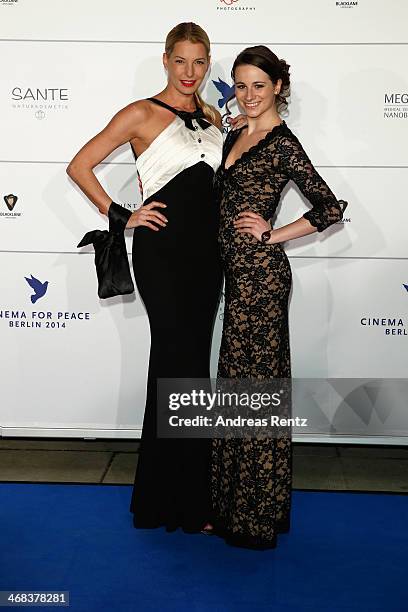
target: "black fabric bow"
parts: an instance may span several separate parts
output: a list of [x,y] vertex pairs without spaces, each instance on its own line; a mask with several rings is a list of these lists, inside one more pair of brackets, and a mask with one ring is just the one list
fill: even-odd
[[109,226],[109,231],[105,230],[95,230],[87,232],[77,246],[78,248],[92,243],[95,250],[95,264],[98,281],[98,294],[99,298],[104,299],[118,295],[123,295],[133,293],[134,287],[131,275],[124,234],[124,230],[127,222],[132,212],[112,201],[108,210]]
[[211,124],[207,121],[203,119],[205,116],[202,109],[198,108],[196,111],[192,112],[176,110],[175,111],[180,118],[185,122],[186,127],[192,130],[195,129],[192,122],[192,119],[196,119],[201,128],[204,129],[208,128]]

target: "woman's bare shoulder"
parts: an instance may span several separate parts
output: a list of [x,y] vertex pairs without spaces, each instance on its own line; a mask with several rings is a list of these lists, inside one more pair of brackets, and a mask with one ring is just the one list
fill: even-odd
[[148,122],[153,116],[152,105],[146,100],[139,100],[130,103],[115,113],[108,125],[106,129],[122,132],[126,132],[130,138],[138,137],[140,131]]
[[128,104],[128,105],[121,109],[114,115],[113,119],[118,119],[118,120],[127,122],[129,121],[137,123],[142,123],[151,118],[153,114],[152,104],[145,100],[138,100]]

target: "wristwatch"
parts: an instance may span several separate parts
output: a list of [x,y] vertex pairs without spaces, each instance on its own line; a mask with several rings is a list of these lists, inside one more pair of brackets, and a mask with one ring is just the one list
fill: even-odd
[[268,231],[263,232],[261,236],[261,242],[264,243],[264,244],[268,242],[271,237],[271,230],[266,230]]

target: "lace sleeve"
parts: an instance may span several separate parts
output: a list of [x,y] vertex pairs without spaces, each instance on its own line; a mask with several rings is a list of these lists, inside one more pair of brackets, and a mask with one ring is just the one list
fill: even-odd
[[341,220],[345,209],[348,203],[343,200],[337,200],[333,193],[314,167],[297,138],[292,138],[285,136],[279,142],[277,151],[279,159],[279,165],[288,178],[293,180],[303,194],[309,201],[313,205],[311,209],[302,215],[320,232],[324,230],[331,225]]

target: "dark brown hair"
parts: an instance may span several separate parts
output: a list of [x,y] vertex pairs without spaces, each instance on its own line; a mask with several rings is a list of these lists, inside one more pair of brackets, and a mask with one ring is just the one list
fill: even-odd
[[[289,69],[290,67],[284,59],[280,59],[267,47],[263,45],[256,45],[258,46],[248,47],[239,53],[234,62],[231,72],[232,79],[235,83],[235,72],[237,67],[243,65],[252,65],[257,67],[264,71],[270,78],[274,84],[281,78],[282,82],[280,93],[275,97],[277,111],[280,112],[287,109],[288,104],[287,99],[290,95],[290,76]],[[229,99],[226,105],[227,115],[231,114],[228,108],[228,104],[235,96],[235,92]]]

